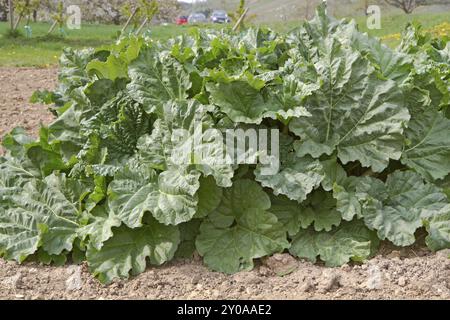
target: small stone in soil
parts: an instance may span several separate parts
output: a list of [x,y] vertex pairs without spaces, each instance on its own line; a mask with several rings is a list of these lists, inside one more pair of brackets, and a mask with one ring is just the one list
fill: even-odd
[[300,288],[299,288],[301,292],[305,292],[306,293],[314,290],[314,285],[311,281],[307,280],[306,280]]
[[325,293],[331,291],[336,288],[340,287],[340,276],[337,274],[332,270],[330,271],[324,272],[322,278],[319,282],[319,291],[323,293]]
[[275,274],[279,276],[284,276],[290,274],[298,268],[298,262],[295,258],[288,254],[276,254],[263,260],[263,264],[270,270]]
[[398,284],[399,286],[404,287],[407,283],[407,281],[405,277],[400,277],[398,280]]

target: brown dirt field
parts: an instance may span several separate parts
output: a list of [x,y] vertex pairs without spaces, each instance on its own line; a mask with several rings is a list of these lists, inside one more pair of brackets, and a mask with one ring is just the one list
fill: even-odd
[[[434,254],[422,247],[396,249],[384,244],[377,257],[362,265],[345,265],[340,268],[331,269],[321,265],[295,259],[286,254],[278,255],[258,262],[253,271],[229,275],[212,272],[202,265],[201,259],[175,261],[158,268],[150,268],[142,274],[127,281],[119,281],[109,286],[103,286],[89,273],[87,265],[70,265],[62,267],[45,266],[32,262],[21,265],[0,259],[0,299],[450,299],[450,249]],[[22,126],[35,136],[40,122],[47,123],[53,119],[45,106],[33,105],[27,102],[35,89],[52,89],[56,83],[56,69],[10,68],[0,68],[0,138],[15,126]],[[283,277],[278,275],[288,273]]]
[[49,123],[53,118],[52,114],[48,112],[46,106],[31,104],[29,101],[32,94],[35,90],[54,89],[56,83],[57,73],[57,69],[17,68],[0,68],[0,139],[7,133],[15,127],[20,126],[26,129],[30,134],[37,135],[38,128],[40,123]]

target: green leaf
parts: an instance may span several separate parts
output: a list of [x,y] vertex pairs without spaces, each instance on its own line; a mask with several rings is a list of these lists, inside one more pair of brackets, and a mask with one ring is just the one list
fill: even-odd
[[300,229],[305,229],[309,227],[314,221],[314,211],[306,209],[303,205],[300,205],[297,201],[293,201],[288,198],[284,196],[277,196],[271,195],[271,204],[270,212],[274,214],[277,218],[280,223],[282,223],[289,236],[293,236],[297,234]]
[[425,240],[427,245],[431,250],[436,251],[448,248],[450,248],[450,204],[442,209],[439,213],[435,214],[432,218],[428,220],[425,224],[428,234]]
[[128,71],[131,82],[128,86],[129,94],[144,106],[146,112],[151,113],[168,101],[173,100],[185,100],[187,97],[187,92],[191,86],[189,75],[184,69],[183,66],[173,59],[160,52],[157,48],[142,49],[138,57],[130,66]]
[[405,147],[402,157],[402,163],[415,170],[419,173],[426,179],[432,181],[444,178],[450,173],[450,139],[447,138],[450,136],[450,120],[446,118],[443,113],[432,109],[428,109],[420,114],[414,115],[405,133],[408,143]]
[[[120,92],[126,88],[127,80],[121,78],[114,81],[109,79],[100,78],[100,79],[90,82],[83,91],[84,95],[88,98],[90,103],[94,109],[99,108],[103,108],[106,103],[111,100],[117,100],[113,98],[117,96],[121,97]],[[82,116],[86,117],[91,114],[85,114]]]
[[57,92],[67,99],[70,94],[77,88],[82,87],[90,81],[86,71],[86,66],[91,60],[95,59],[94,49],[74,50],[70,48],[66,48],[60,59],[60,69],[58,77],[60,84]]
[[118,218],[131,228],[136,228],[142,226],[142,220],[146,212],[151,212],[154,217],[160,222],[167,225],[176,225],[191,220],[194,216],[197,210],[198,198],[197,192],[200,186],[200,173],[194,171],[190,172],[181,171],[174,169],[162,172],[158,175],[151,169],[145,165],[137,166],[132,165],[125,168],[117,174],[114,181],[110,184],[109,193],[109,199],[111,203],[111,207],[116,213]]
[[423,220],[427,220],[432,219],[441,212],[442,208],[446,207],[449,203],[445,194],[438,188],[434,185],[429,183],[424,183],[420,175],[410,171],[397,171],[389,175],[385,184],[385,191],[386,197],[382,197],[383,193],[373,193],[364,206],[363,214],[365,223],[369,228],[377,230],[378,237],[383,240],[386,238],[398,246],[405,246],[412,245],[416,240],[414,234],[417,229],[423,225]]
[[103,79],[108,79],[113,81],[119,78],[128,78],[127,66],[125,62],[121,59],[111,54],[106,61],[94,60],[88,63],[86,67],[86,72],[95,74],[98,78]]
[[96,149],[100,149],[104,154],[104,164],[123,164],[131,158],[136,153],[138,141],[142,136],[151,132],[152,124],[152,118],[144,111],[144,107],[132,99],[126,93],[119,93],[116,97],[110,100],[101,107],[98,113],[86,120],[82,122],[82,130],[84,136],[89,136],[91,145]]
[[208,83],[206,87],[210,95],[210,99],[211,103],[219,107],[221,111],[225,113],[232,121],[239,123],[239,122],[251,124],[260,124],[264,118],[269,116],[269,111],[271,111],[270,115],[278,111],[277,106],[274,101],[266,101],[260,91],[254,88],[244,81],[237,81],[229,83]]
[[309,214],[313,217],[314,223],[314,229],[317,231],[323,231],[321,230],[330,231],[333,226],[338,226],[341,222],[341,215],[336,209],[336,201],[331,194],[332,193],[317,191],[312,194],[304,205],[307,211],[312,211]]
[[297,234],[300,229],[305,229],[313,225],[316,231],[330,231],[334,226],[338,226],[342,220],[341,215],[336,208],[336,201],[330,193],[318,190],[311,194],[306,201],[301,204],[295,201],[290,200],[283,196],[271,196],[272,205],[269,211],[276,215],[278,219],[285,227],[290,236]]
[[335,184],[341,184],[347,178],[347,174],[343,167],[339,163],[336,157],[330,157],[332,158],[322,161],[321,161],[323,172],[324,177],[321,184],[323,189],[326,191],[332,191]]
[[450,200],[450,175],[447,176],[447,177],[442,180],[441,180],[435,183],[440,187],[443,188],[444,193],[446,194],[449,200]]
[[277,104],[277,111],[270,112],[265,115],[275,119],[291,120],[291,118],[306,117],[312,116],[311,115],[304,106],[304,100],[321,87],[315,83],[303,83],[293,75],[288,75],[283,80],[283,85],[281,85],[271,89],[269,93],[274,103]]
[[21,263],[29,256],[35,253],[40,245],[42,237],[42,232],[38,227],[38,220],[35,214],[32,212],[17,209],[15,210],[9,210],[0,215],[0,256],[9,260],[13,259]]
[[28,136],[27,132],[22,128],[15,128],[9,133],[4,136],[2,142],[2,146],[14,157],[20,158],[23,157],[26,150],[26,145],[27,145],[33,142],[32,138]]
[[9,259],[14,259],[21,262],[28,256],[34,253],[41,246],[49,255],[58,255],[65,251],[71,251],[79,226],[78,222],[79,212],[75,204],[70,201],[63,193],[52,184],[51,180],[57,177],[49,176],[46,181],[32,181],[25,185],[22,191],[11,196],[11,202],[8,209],[0,214],[0,252]]
[[9,198],[8,195],[13,195],[18,192],[20,192],[21,188],[27,183],[41,177],[40,171],[26,158],[22,160],[15,158],[7,157],[9,158],[0,158],[0,206]]
[[318,256],[323,261],[327,267],[337,267],[349,262],[350,260],[358,262],[362,262],[369,258],[374,248],[378,246],[378,240],[375,234],[369,230],[359,221],[353,221],[344,223],[330,232],[316,232],[311,229],[301,230],[294,239],[290,249],[290,253],[300,258],[305,258],[315,263]]
[[221,202],[223,193],[222,189],[217,186],[213,178],[209,177],[205,178],[200,178],[200,187],[198,191],[198,199],[199,199],[197,211],[194,218],[203,218],[207,216],[212,212],[217,209]]
[[135,166],[131,165],[124,168],[115,175],[114,180],[110,183],[108,192],[111,209],[116,213],[118,219],[126,224],[130,228],[142,227],[142,220],[145,213],[153,209],[156,187],[157,175],[153,170],[145,166]]
[[94,179],[94,187],[88,198],[86,202],[86,210],[89,212],[93,210],[97,204],[98,204],[102,201],[107,197],[107,185],[105,177],[101,176],[95,176]]
[[113,235],[112,229],[121,225],[120,219],[108,208],[102,207],[96,207],[85,219],[87,220],[86,225],[82,227],[78,230],[78,234],[79,238],[83,241],[89,241],[89,246],[97,250],[101,250],[105,242],[110,239]]
[[217,228],[210,222],[205,222],[201,225],[200,234],[197,238],[196,243],[196,247],[199,253],[204,257],[204,261],[207,266],[216,271],[224,272],[229,274],[244,270],[251,270],[253,267],[253,259],[260,258],[286,249],[289,245],[286,239],[286,234],[281,224],[277,222],[277,218],[271,213],[257,209],[249,209],[236,220],[236,226],[225,228]]
[[53,264],[55,266],[62,266],[66,264],[67,260],[67,256],[66,254],[54,255],[50,255],[46,252],[43,250],[38,250],[37,255],[36,255],[38,260],[45,265],[49,265]]
[[253,259],[260,258],[281,251],[289,246],[283,226],[273,214],[267,211],[270,207],[270,199],[256,183],[250,180],[238,180],[231,189],[225,189],[222,203],[200,227],[200,233],[196,241],[196,247],[198,251],[204,258],[205,263],[212,269],[226,273],[233,273],[243,270],[251,270],[253,266]]
[[366,34],[361,33],[355,28],[352,34],[352,41],[351,43],[352,47],[368,57],[374,67],[385,77],[389,79],[394,80],[398,83],[403,83],[409,75],[413,67],[411,58],[405,54],[396,50],[390,48],[379,40],[375,38],[371,38]]
[[342,180],[338,183],[335,183],[333,189],[333,195],[337,202],[337,210],[341,213],[344,220],[351,221],[356,217],[361,218],[364,210],[363,206],[370,196],[372,196],[384,199],[387,197],[385,187],[382,181],[368,176],[358,177],[352,176]]
[[194,219],[186,223],[180,224],[179,226],[181,241],[179,246],[175,255],[176,258],[184,258],[188,259],[192,258],[196,249],[195,246],[195,241],[200,231],[199,230],[202,220],[200,219]]
[[269,210],[271,206],[270,198],[256,182],[247,179],[243,180],[234,181],[233,187],[224,190],[222,200],[216,211],[209,218],[217,227],[226,227],[231,225],[236,218],[243,214],[248,210],[255,208],[265,211]]
[[53,123],[49,125],[49,141],[59,143],[62,156],[64,162],[70,162],[79,152],[82,148],[85,140],[80,133],[81,126],[80,126],[83,116],[82,108],[75,104],[62,113]]
[[196,194],[200,186],[199,180],[200,174],[196,172],[191,172],[189,173],[169,170],[160,174],[158,180],[158,187],[156,195],[151,203],[153,207],[151,210],[154,217],[160,222],[167,225],[177,225],[181,223],[189,221],[195,216],[198,202],[198,195]]
[[306,109],[313,117],[293,119],[290,125],[291,131],[303,139],[297,145],[297,152],[300,157],[309,154],[316,158],[324,154],[330,155],[337,150],[338,158],[345,164],[352,161],[360,161],[364,167],[371,167],[374,172],[381,172],[387,167],[390,159],[400,159],[403,141],[402,136],[403,130],[410,117],[407,109],[404,105],[401,92],[395,82],[380,80],[360,55],[339,44],[334,40],[325,41],[325,46],[321,52],[318,60],[313,64],[322,85],[320,90],[315,91],[305,102]]
[[177,168],[181,170],[196,170],[207,176],[213,176],[220,187],[231,187],[234,169],[228,160],[222,134],[219,130],[210,130],[213,122],[205,107],[194,101],[184,102],[183,103],[171,101],[163,105],[162,118],[155,121],[153,130],[151,135],[143,136],[138,143],[139,155],[141,160],[157,170],[166,170],[170,168]]
[[339,185],[335,185],[333,191],[334,196],[337,202],[337,210],[341,213],[344,220],[349,221],[353,220],[354,216],[360,218],[362,215],[362,211],[361,204],[358,197],[356,196],[355,192],[348,192],[347,189]]
[[88,247],[87,254],[87,260],[90,269],[97,278],[103,283],[107,284],[118,278],[128,278],[130,273],[136,275],[145,271],[147,264],[147,257],[152,265],[160,265],[172,259],[180,241],[179,231],[176,227],[164,226],[153,220],[151,223],[140,228],[136,229],[130,229],[126,227],[121,227],[113,230],[114,236],[104,243],[103,247],[99,251],[93,247]]
[[296,200],[300,203],[304,201],[311,192],[319,186],[324,178],[323,173],[323,167],[319,161],[307,156],[301,158],[291,155],[281,164],[281,167],[279,172],[273,175],[263,175],[261,169],[261,164],[258,165],[255,171],[256,180],[260,182],[265,187],[273,189],[275,195],[285,195],[292,200]]
[[170,163],[167,163],[170,158],[173,148],[171,139],[171,135],[167,126],[160,120],[156,120],[151,135],[146,135],[142,137],[138,140],[137,147],[139,151],[140,158],[146,163],[156,170],[166,170]]
[[27,155],[28,157],[35,167],[40,168],[40,169],[44,176],[51,174],[53,170],[66,170],[69,166],[64,161],[61,154],[61,149],[60,142],[56,141],[52,143],[49,143],[49,132],[48,128],[41,127],[40,132],[40,137],[38,142],[33,143],[26,145],[27,151]]

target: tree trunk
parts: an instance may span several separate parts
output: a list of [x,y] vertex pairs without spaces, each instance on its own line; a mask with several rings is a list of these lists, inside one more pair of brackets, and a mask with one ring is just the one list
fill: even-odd
[[15,23],[13,27],[13,30],[17,30],[18,27],[23,17],[23,15],[20,15]]
[[233,32],[237,31],[241,24],[247,14],[249,10],[249,8],[246,8],[241,16],[238,20],[235,25],[232,29]]
[[56,27],[58,23],[59,22],[55,21],[54,22],[51,26],[48,32],[47,33],[48,35],[51,34]]
[[10,26],[11,30],[14,30],[14,9],[13,0],[8,0],[9,10],[9,16]]
[[136,35],[139,35],[145,26],[148,22],[149,21],[148,17],[146,17],[136,32]]
[[132,13],[132,15],[130,16],[122,29],[121,33],[123,34],[131,22],[133,18],[134,18],[138,11],[138,7],[136,7]]

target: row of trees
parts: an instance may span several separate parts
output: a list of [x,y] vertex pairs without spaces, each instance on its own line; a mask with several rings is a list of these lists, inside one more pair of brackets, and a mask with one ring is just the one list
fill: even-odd
[[[45,21],[54,20],[54,16],[60,6],[78,5],[81,9],[82,17],[83,21],[120,24],[125,22],[128,18],[128,12],[126,8],[132,8],[143,7],[143,2],[150,6],[151,0],[11,0],[14,7],[15,21],[24,18],[37,19]],[[160,21],[172,21],[180,11],[180,6],[178,0],[156,0],[158,3],[158,11],[155,17]],[[9,7],[8,0],[0,0],[0,21],[5,21],[8,19]]]
[[[131,11],[138,7],[143,7],[142,2],[150,3],[152,0],[0,0],[0,21],[4,21],[8,20],[9,4],[10,1],[14,3],[16,22],[24,18],[35,20],[39,18],[42,20],[54,20],[53,16],[62,2],[63,5],[79,5],[81,9],[83,17],[83,21],[120,24],[127,20]],[[372,4],[386,3],[392,6],[402,9],[405,13],[410,14],[420,6],[446,4],[450,4],[450,0],[364,0],[365,8]],[[158,12],[155,17],[160,21],[172,21],[181,11],[180,3],[176,0],[157,0],[158,4]],[[303,0],[298,2],[304,6],[308,17],[310,11],[312,11],[315,5],[319,0]],[[208,7],[208,3],[201,2],[203,6]]]
[[[401,9],[406,13],[409,14],[413,12],[414,10],[420,6],[434,5],[449,4],[450,4],[450,0],[385,0],[388,4]],[[367,4],[370,0],[365,0]]]

